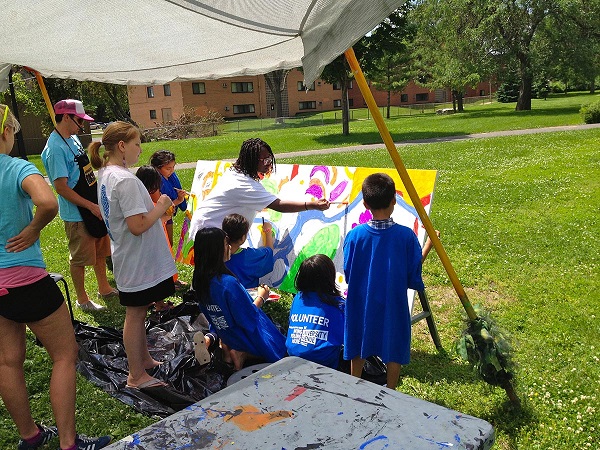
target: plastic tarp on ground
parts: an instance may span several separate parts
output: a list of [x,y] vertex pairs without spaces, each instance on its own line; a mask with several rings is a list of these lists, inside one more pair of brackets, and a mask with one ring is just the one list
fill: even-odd
[[207,0],[87,0],[81,3],[58,0],[1,0],[0,7],[3,15],[2,44],[0,51],[0,75],[7,64],[27,66],[47,77],[68,78],[123,84],[162,84],[172,81],[211,79],[242,75],[254,75],[303,66],[307,86],[317,78],[325,66],[375,27],[404,2],[397,0]]
[[184,303],[165,313],[152,313],[147,320],[147,336],[150,353],[156,359],[164,363],[151,373],[155,378],[167,382],[169,386],[168,399],[164,398],[164,391],[160,396],[126,386],[128,370],[127,360],[123,344],[122,331],[107,327],[96,327],[79,322],[75,322],[75,333],[79,348],[79,361],[77,369],[87,379],[111,395],[140,412],[149,416],[165,417],[222,389],[232,371],[214,356],[210,363],[201,367],[194,357],[193,336],[199,330],[206,330],[207,322],[200,313],[196,303]]

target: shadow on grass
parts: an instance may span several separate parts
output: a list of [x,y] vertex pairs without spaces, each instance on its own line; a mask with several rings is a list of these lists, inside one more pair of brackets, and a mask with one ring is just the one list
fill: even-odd
[[[355,145],[360,145],[379,144],[384,148],[385,146],[379,133],[377,132],[352,132],[349,137],[334,133],[316,137],[313,139],[326,147],[341,147]],[[461,136],[469,133],[459,130],[454,130],[451,132],[433,131],[429,132],[421,131],[411,131],[404,133],[391,132],[394,142],[415,141],[444,137],[457,136]]]
[[484,418],[494,425],[497,435],[501,433],[507,437],[509,443],[508,448],[513,449],[519,448],[519,436],[521,436],[523,429],[535,429],[540,421],[532,407],[527,402],[522,400],[523,404],[519,407],[514,406],[508,399],[500,404],[490,412],[490,417]]
[[445,350],[439,352],[432,350],[432,352],[426,352],[418,350],[412,350],[410,364],[402,368],[402,376],[410,376],[415,378],[424,383],[433,384],[437,382],[459,383],[463,384],[479,382],[479,378],[472,368],[468,363],[460,361],[454,358]]

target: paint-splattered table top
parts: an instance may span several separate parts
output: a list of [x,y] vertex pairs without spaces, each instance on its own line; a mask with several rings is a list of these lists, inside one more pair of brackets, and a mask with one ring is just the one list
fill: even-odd
[[386,388],[295,357],[288,357],[261,370],[211,396],[108,447],[114,449],[162,450],[167,449],[281,449],[292,450],[325,448],[330,449],[490,449],[494,441],[494,429],[488,422]]

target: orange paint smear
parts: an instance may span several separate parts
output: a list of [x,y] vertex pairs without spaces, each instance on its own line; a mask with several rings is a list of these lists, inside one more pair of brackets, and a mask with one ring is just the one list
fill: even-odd
[[262,412],[253,405],[241,405],[236,407],[234,411],[225,414],[225,421],[234,423],[240,429],[244,431],[255,431],[269,424],[293,417],[293,412],[291,411],[282,410],[270,412]]

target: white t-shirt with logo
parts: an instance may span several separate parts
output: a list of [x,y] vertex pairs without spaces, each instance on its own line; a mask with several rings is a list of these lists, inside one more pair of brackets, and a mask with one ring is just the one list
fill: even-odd
[[277,196],[267,191],[261,183],[244,174],[239,173],[234,170],[227,170],[206,199],[200,202],[191,219],[189,236],[193,238],[198,230],[205,227],[214,227],[221,228],[224,217],[230,214],[235,213],[242,215],[252,224],[258,212],[261,211],[274,201],[277,200]]
[[150,228],[137,237],[129,231],[125,218],[139,214],[145,214],[153,209],[154,205],[147,190],[141,181],[126,168],[112,165],[100,169],[98,173],[98,196],[102,216],[106,224],[111,241],[113,271],[118,290],[125,292],[138,292],[152,287],[174,275],[177,271],[172,255],[165,237],[161,221],[157,220]]

